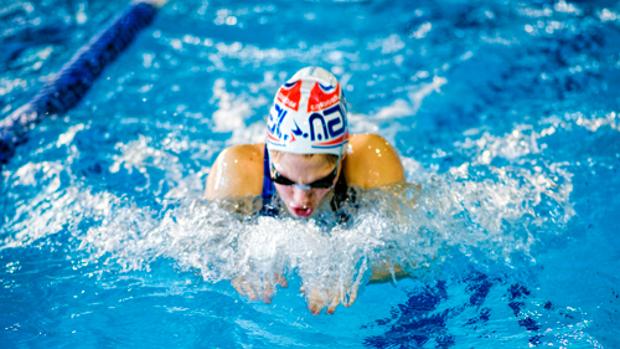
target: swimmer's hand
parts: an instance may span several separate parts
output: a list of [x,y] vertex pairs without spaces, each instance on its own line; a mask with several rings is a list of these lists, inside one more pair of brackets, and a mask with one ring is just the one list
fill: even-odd
[[341,304],[346,307],[348,307],[352,305],[356,299],[358,290],[355,288],[346,296],[339,290],[327,290],[327,292],[323,291],[315,290],[310,291],[308,295],[308,308],[312,314],[317,315],[321,312],[324,307],[326,309],[327,314],[333,314],[337,306]]
[[257,280],[243,276],[236,277],[231,282],[232,285],[238,293],[252,301],[258,300],[259,299],[266,303],[270,303],[277,286],[284,287],[284,288],[288,286],[287,279],[278,273],[274,273],[272,277],[262,277]]
[[[358,295],[359,288],[362,282],[362,273],[357,276],[349,285],[335,285],[329,288],[321,287],[312,287],[309,285],[303,285],[300,291],[306,295],[309,311],[317,316],[325,307],[327,314],[332,314],[336,311],[337,306],[341,304],[346,307],[351,306],[355,301]],[[395,281],[409,276],[407,272],[399,265],[388,261],[373,266],[369,283],[377,283]]]
[[347,288],[340,287],[326,288],[314,288],[308,289],[308,286],[302,286],[301,291],[307,296],[308,308],[312,314],[317,315],[326,307],[326,314],[332,314],[336,311],[337,306],[341,304],[346,307],[351,306],[355,301],[357,297],[359,286],[357,282]]

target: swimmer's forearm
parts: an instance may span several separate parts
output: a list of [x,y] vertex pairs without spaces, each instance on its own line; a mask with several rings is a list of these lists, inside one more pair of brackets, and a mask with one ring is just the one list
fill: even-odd
[[238,198],[222,199],[216,200],[220,207],[233,214],[241,215],[239,216],[244,217],[253,215],[260,211],[260,198],[254,197],[245,197],[243,198]]
[[399,266],[401,265],[395,264],[390,266],[387,263],[380,266],[373,267],[371,277],[368,283],[378,283],[387,282],[404,278],[410,275]]

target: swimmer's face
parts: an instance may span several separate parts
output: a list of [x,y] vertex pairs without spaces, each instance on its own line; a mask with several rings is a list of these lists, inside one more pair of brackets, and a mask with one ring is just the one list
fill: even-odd
[[[293,182],[300,184],[308,184],[316,182],[326,178],[333,178],[334,185],[340,170],[338,163],[334,164],[323,156],[314,156],[310,157],[298,154],[282,153],[273,164],[274,170],[280,175]],[[299,186],[274,183],[277,191],[280,197],[285,204],[289,212],[295,217],[306,218],[310,217],[320,205],[327,195],[332,190],[333,185],[328,188],[300,188]],[[336,176],[333,175],[336,168]]]

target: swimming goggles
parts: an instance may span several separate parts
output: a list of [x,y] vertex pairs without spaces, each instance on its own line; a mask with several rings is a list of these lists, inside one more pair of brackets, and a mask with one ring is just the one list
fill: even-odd
[[304,184],[299,183],[295,182],[279,173],[275,168],[273,164],[271,166],[272,174],[271,178],[273,182],[281,185],[290,186],[294,186],[302,190],[319,189],[327,189],[332,187],[338,174],[338,166],[336,166],[332,172],[326,176],[310,183]]

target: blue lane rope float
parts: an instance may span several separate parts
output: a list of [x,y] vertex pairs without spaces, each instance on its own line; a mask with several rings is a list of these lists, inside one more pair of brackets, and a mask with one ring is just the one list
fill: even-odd
[[30,102],[16,110],[0,122],[0,166],[7,163],[15,153],[15,148],[27,141],[27,133],[46,117],[55,114],[65,113],[78,104],[103,71],[106,65],[114,61],[129,45],[140,31],[149,25],[153,21],[158,9],[166,2],[163,0],[142,0],[134,3],[108,27],[94,37],[74,55],[72,59],[66,64],[62,68],[55,78],[48,82]]

